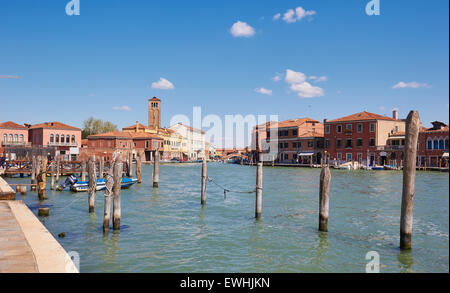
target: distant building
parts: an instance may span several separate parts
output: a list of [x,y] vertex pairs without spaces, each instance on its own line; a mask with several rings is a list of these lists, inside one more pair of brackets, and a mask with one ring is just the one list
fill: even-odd
[[112,159],[114,153],[119,154],[124,154],[130,151],[133,153],[133,158],[136,158],[137,152],[138,151],[144,154],[143,161],[152,161],[154,152],[157,151],[162,151],[163,144],[163,140],[157,136],[143,132],[131,132],[115,131],[112,132],[94,135],[90,135],[88,138],[88,147],[82,151],[82,158],[85,159],[93,155],[100,157],[104,157],[108,160]]
[[20,146],[25,146],[29,145],[28,140],[28,128],[24,126],[18,124],[11,121],[0,123],[0,136],[1,140],[0,149],[0,156],[3,156],[5,151],[4,149],[5,147]]
[[194,160],[201,159],[205,158],[205,132],[202,131],[189,126],[183,125],[181,122],[170,127],[170,129],[174,131],[186,140],[187,146],[187,155],[190,160]]
[[418,165],[421,166],[437,167],[442,166],[448,166],[449,152],[449,126],[444,123],[438,121],[434,121],[431,128],[421,127],[419,134],[418,151],[417,155],[418,157]]
[[153,129],[157,129],[161,128],[161,100],[155,97],[151,98],[153,99],[149,99],[148,104],[148,128]]
[[34,146],[46,147],[55,149],[55,155],[61,155],[67,160],[76,159],[79,153],[79,150],[81,146],[81,129],[58,122],[47,122],[39,124],[33,125],[28,125],[28,141]]
[[405,121],[398,119],[398,111],[393,111],[393,118],[365,111],[329,121],[325,118],[324,125],[325,151],[331,160],[350,161],[354,160],[364,164],[368,158],[371,165],[378,164],[383,165],[390,159],[401,159],[404,141]]

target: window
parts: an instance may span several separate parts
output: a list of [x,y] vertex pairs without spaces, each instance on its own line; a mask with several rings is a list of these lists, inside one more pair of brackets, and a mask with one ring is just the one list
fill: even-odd
[[433,142],[433,147],[434,149],[438,149],[440,147],[438,145],[439,143],[437,139],[436,138]]
[[145,144],[145,148],[147,148],[148,150],[149,146],[149,141],[146,141]]
[[358,124],[357,125],[357,132],[361,133],[363,130],[363,125],[364,124],[360,123]]
[[59,135],[57,133],[56,138],[56,143],[59,143]]
[[293,136],[297,136],[298,134],[298,130],[293,130]]
[[65,136],[63,135],[61,135],[61,143],[64,143],[65,142],[64,138],[65,140]]
[[352,161],[352,153],[347,153],[346,156],[346,160],[348,161]]
[[337,125],[337,133],[342,133],[342,125]]
[[375,138],[370,138],[369,141],[369,146],[371,147],[375,146]]
[[288,143],[284,143],[284,148],[288,148],[289,146],[289,144]]
[[358,153],[357,156],[357,158],[358,162],[362,162],[363,157],[362,153]]
[[337,153],[337,158],[338,160],[342,160],[342,153]]
[[14,142],[16,142],[17,144],[18,140],[18,136],[16,133],[14,136]]
[[337,139],[336,142],[336,146],[337,148],[341,148],[342,146],[342,140],[341,139]]
[[445,149],[447,149],[448,151],[449,147],[449,139],[447,139],[449,138],[445,139]]
[[362,147],[363,145],[363,139],[360,138],[356,140],[356,146],[358,147]]
[[54,143],[54,136],[52,133],[50,136],[50,143]]
[[7,134],[4,134],[3,137],[3,143],[6,143],[7,141]]
[[347,130],[352,130],[352,124],[347,124],[346,127]]
[[314,146],[313,141],[308,141],[308,147],[311,148]]
[[72,135],[72,143],[75,143],[75,135]]
[[9,136],[9,142],[13,142],[13,136],[11,133]]
[[427,149],[432,149],[432,141],[433,140],[429,139],[427,141]]
[[345,147],[348,148],[352,148],[352,139],[348,139],[347,138]]
[[293,142],[292,146],[293,148],[297,148],[297,142]]
[[439,142],[439,149],[444,149],[445,148],[445,144],[443,139],[440,139]]
[[20,136],[20,142],[23,143],[24,141],[24,136],[22,133]]
[[328,134],[330,133],[330,125],[325,125],[325,133]]
[[401,141],[401,145],[405,145],[405,139],[402,139]]
[[325,142],[325,148],[329,148],[330,147],[330,143],[329,139],[326,139]]
[[371,123],[370,126],[370,132],[374,132],[375,130],[375,123]]
[[288,160],[289,156],[288,158],[288,154],[284,154],[284,159],[287,160]]

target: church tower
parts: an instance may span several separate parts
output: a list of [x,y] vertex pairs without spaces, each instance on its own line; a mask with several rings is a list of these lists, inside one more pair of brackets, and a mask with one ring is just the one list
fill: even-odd
[[148,104],[149,109],[148,110],[148,126],[149,128],[158,129],[161,127],[161,107],[160,109],[161,104],[161,100],[155,97],[151,98],[153,99],[149,99]]

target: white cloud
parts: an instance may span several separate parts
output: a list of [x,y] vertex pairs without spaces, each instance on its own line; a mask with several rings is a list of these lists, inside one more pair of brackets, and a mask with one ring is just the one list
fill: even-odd
[[288,9],[284,14],[282,19],[287,23],[294,23],[301,20],[306,17],[308,16],[312,16],[316,14],[316,11],[312,10],[306,10],[300,6],[296,8],[295,7],[295,12],[294,9]]
[[266,95],[272,95],[272,90],[267,89],[263,88],[257,88],[256,87],[255,92]]
[[277,82],[281,80],[282,78],[282,74],[281,74],[277,72],[276,75],[271,79],[275,82]]
[[295,92],[296,92],[299,97],[305,98],[309,98],[320,97],[324,95],[324,92],[322,88],[316,86],[312,86],[310,83],[306,82],[302,82],[302,83],[295,84],[291,84],[290,89]]
[[276,21],[280,19],[281,15],[282,14],[278,13],[273,16],[273,20]]
[[113,107],[113,110],[122,111],[131,111],[131,108],[129,106],[123,105],[125,106],[117,106]]
[[318,76],[310,76],[309,79],[312,80],[317,83],[318,82],[324,82],[328,80],[326,76],[316,77]]
[[172,83],[166,79],[161,77],[158,82],[153,82],[151,86],[152,88],[166,90],[170,90],[174,89],[174,87],[173,83]]
[[414,88],[427,87],[425,88],[431,87],[426,83],[408,82],[399,82],[391,88],[394,88],[392,89],[409,88]]
[[287,68],[286,73],[285,81],[290,84],[301,83],[306,81],[307,77],[304,73],[300,72],[296,72],[290,69],[288,69]]
[[254,28],[247,24],[247,23],[239,21],[235,22],[237,23],[234,23],[230,30],[230,33],[235,37],[247,37],[247,38],[252,36],[256,33],[255,32]]

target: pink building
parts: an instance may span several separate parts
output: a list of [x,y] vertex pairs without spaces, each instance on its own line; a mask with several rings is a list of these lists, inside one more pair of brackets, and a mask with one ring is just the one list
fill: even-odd
[[6,122],[0,124],[0,136],[1,140],[0,149],[0,156],[4,154],[4,148],[11,146],[26,146],[28,143],[28,128],[15,123],[10,121]]
[[67,159],[71,159],[75,157],[79,154],[79,149],[81,146],[81,129],[58,122],[47,122],[29,126],[28,141],[34,146],[51,147],[55,147],[57,155],[67,156]]

